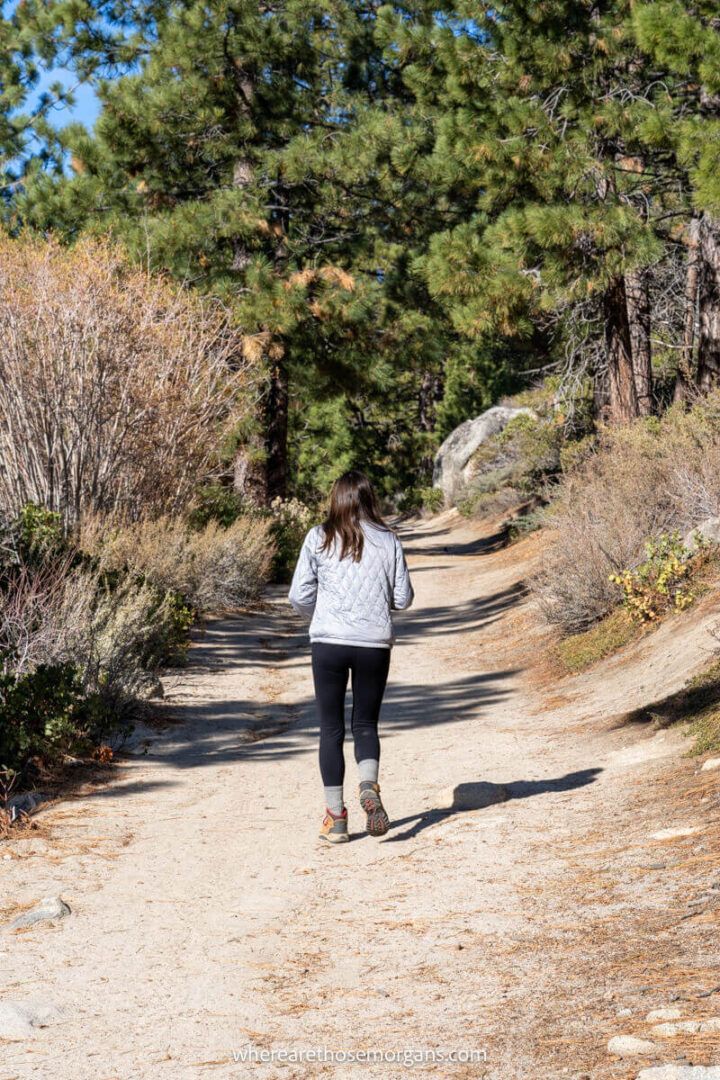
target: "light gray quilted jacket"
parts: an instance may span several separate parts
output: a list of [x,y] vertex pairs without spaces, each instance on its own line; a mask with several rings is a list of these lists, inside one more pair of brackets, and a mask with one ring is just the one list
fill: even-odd
[[365,539],[361,560],[357,563],[348,555],[343,560],[338,559],[337,541],[330,552],[320,552],[324,534],[321,526],[316,526],[309,531],[304,540],[289,592],[290,603],[299,614],[311,619],[309,631],[311,641],[373,647],[390,647],[395,643],[391,611],[408,608],[415,597],[400,540],[393,531],[382,529],[369,522],[361,522]]

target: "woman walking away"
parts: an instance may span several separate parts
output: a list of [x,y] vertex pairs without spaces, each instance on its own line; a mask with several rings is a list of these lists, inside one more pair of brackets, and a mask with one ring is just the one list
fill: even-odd
[[345,716],[345,699],[348,677],[352,675],[352,709],[351,728],[359,774],[359,801],[367,816],[366,831],[375,837],[385,834],[390,822],[381,800],[378,779],[380,751],[378,719],[388,674],[391,648],[394,643],[391,610],[408,608],[415,597],[399,537],[382,519],[373,487],[363,473],[352,470],[339,477],[333,485],[326,521],[307,532],[289,591],[289,601],[298,613],[311,620],[309,628],[313,675],[320,731],[319,762],[327,807],[319,836],[332,843],[348,841],[348,815],[343,801]]

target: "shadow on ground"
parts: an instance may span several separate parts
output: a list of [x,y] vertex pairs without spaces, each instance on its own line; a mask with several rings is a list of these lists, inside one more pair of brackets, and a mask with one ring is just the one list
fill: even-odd
[[[210,620],[197,636],[187,668],[166,677],[167,700],[158,708],[162,717],[172,722],[167,729],[136,742],[131,754],[187,770],[225,763],[275,760],[317,753],[318,732],[312,695],[289,702],[274,701],[259,679],[246,696],[206,697],[202,679],[222,678],[224,671],[248,669],[273,671],[308,665],[310,657],[306,623],[293,613],[286,601],[286,585],[269,588],[266,602],[236,616]],[[381,715],[381,734],[386,739],[407,729],[460,723],[473,715],[482,724],[483,710],[509,697],[514,669],[487,673],[482,671],[439,683],[394,683],[391,676]],[[458,648],[463,648],[463,634],[473,632],[495,621],[526,594],[524,584],[517,583],[508,588],[458,604],[439,605],[399,614],[396,628],[398,640],[412,641],[421,637],[456,635]],[[469,544],[451,545],[446,549],[454,554],[469,554],[492,549],[495,539],[490,536]],[[136,783],[108,785],[94,793],[95,797],[115,798],[138,788]],[[191,673],[201,676],[195,697],[174,694],[174,684],[181,688]],[[345,755],[352,754],[352,742],[347,742]],[[432,554],[435,549],[423,549],[423,554]],[[351,699],[348,694],[348,721]]]
[[460,556],[479,556],[494,553],[507,545],[507,529],[503,527],[490,535],[476,538],[469,542],[454,542],[443,544],[441,540],[436,544],[418,547],[413,546],[414,541],[428,537],[442,537],[448,530],[423,533],[414,533],[410,543],[403,545],[406,555],[417,555],[425,557],[441,555]]
[[409,840],[424,830],[461,813],[479,810],[515,799],[521,799],[543,794],[575,790],[593,783],[602,771],[601,767],[591,767],[558,777],[531,781],[521,780],[500,784],[483,781],[462,783],[454,788],[452,806],[433,809],[393,821],[390,829],[408,826],[399,832],[387,837],[383,843]]
[[[264,704],[249,700],[180,703],[173,706],[172,714],[178,725],[145,745],[141,744],[134,752],[149,761],[158,760],[181,769],[198,768],[236,761],[267,761],[318,753],[318,732],[313,699],[309,697],[292,704]],[[406,729],[454,724],[476,715],[481,720],[483,707],[489,707],[508,696],[511,691],[502,684],[516,673],[508,670],[489,674],[482,673],[432,686],[419,684],[396,684],[388,687],[381,717],[381,737],[388,738]],[[121,797],[132,786],[118,784],[94,793],[95,797]],[[345,757],[352,755],[352,742],[348,736]],[[349,730],[351,708],[348,694],[347,725]]]

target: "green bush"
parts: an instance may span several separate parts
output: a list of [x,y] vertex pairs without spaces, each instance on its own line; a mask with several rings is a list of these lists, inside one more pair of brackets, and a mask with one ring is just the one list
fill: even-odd
[[226,528],[233,524],[240,516],[247,512],[243,499],[238,493],[231,488],[220,484],[213,484],[201,488],[197,494],[193,505],[188,514],[188,522],[192,529],[200,530],[204,528],[212,521]]
[[420,488],[421,503],[422,509],[430,513],[438,513],[444,508],[445,502],[444,495],[441,489],[433,487]]
[[0,675],[0,767],[21,772],[32,759],[37,759],[38,764],[49,769],[64,753],[74,753],[87,747],[89,734],[83,689],[76,669],[71,663],[41,665],[31,672],[18,676],[9,672]]
[[583,465],[592,453],[597,444],[597,437],[593,433],[578,439],[566,442],[560,449],[559,461],[561,474],[567,474]]
[[304,537],[315,522],[316,514],[314,510],[297,499],[284,500],[277,497],[270,505],[270,533],[274,541],[275,547],[272,569],[273,581],[287,583],[291,578]]
[[542,528],[546,521],[546,511],[545,507],[540,507],[518,514],[509,521],[507,525],[507,536],[509,543],[518,540],[525,536]]
[[422,500],[421,489],[413,487],[409,487],[401,493],[397,499],[397,508],[399,513],[404,514],[411,514],[418,513],[422,507]]
[[653,622],[670,609],[683,610],[696,598],[691,585],[692,575],[707,558],[708,543],[698,534],[698,549],[692,550],[685,547],[678,531],[645,542],[645,560],[635,567],[611,574],[608,579],[622,589],[624,606],[632,618],[640,622]]
[[187,656],[190,643],[190,631],[197,615],[181,595],[168,589],[165,593],[157,592],[157,604],[150,614],[157,622],[157,637],[153,643],[141,656],[142,665],[150,670],[163,666],[183,666],[187,661]]
[[433,514],[443,509],[445,500],[441,489],[429,486],[424,487],[412,487],[405,490],[397,500],[397,507],[399,512],[405,514],[411,514],[423,511]]
[[[274,548],[267,516],[241,516],[225,526],[216,519],[237,509],[214,495],[203,502],[210,520],[193,530],[184,518],[164,518],[121,526],[99,518],[86,520],[76,536],[65,540],[58,517],[34,506],[26,507],[17,518],[0,524],[0,672],[0,766],[30,774],[33,768],[53,769],[66,753],[79,754],[92,749],[103,734],[128,732],[146,700],[157,694],[159,668],[185,662],[191,626],[197,615],[239,606],[255,598],[267,577]],[[291,527],[298,528],[298,516],[293,506],[277,514],[276,526],[289,548]]]
[[20,548],[26,557],[35,558],[45,557],[52,553],[59,554],[65,549],[65,543],[61,515],[35,504],[29,503],[24,506],[20,512],[16,524]]

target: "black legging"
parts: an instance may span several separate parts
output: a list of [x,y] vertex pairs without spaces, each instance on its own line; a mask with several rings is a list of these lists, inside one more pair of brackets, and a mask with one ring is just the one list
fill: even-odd
[[312,666],[320,731],[319,760],[323,786],[341,786],[344,780],[345,764],[343,749],[345,730],[345,697],[349,673],[352,673],[353,705],[351,723],[356,761],[371,759],[379,760],[380,746],[378,735],[378,719],[389,668],[391,650],[387,648],[356,646],[314,642],[312,646]]

